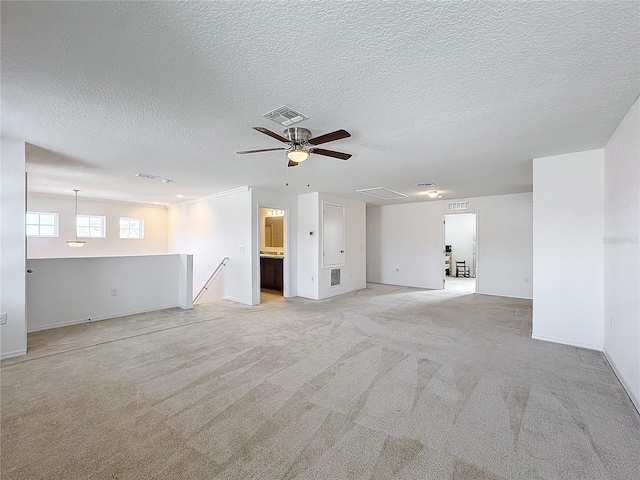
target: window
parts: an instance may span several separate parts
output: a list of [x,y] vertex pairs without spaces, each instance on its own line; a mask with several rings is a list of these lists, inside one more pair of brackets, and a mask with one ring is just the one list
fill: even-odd
[[82,215],[77,215],[77,237],[104,238],[106,237],[106,216]]
[[143,218],[136,218],[120,217],[120,239],[144,239]]
[[58,213],[27,212],[26,219],[26,234],[30,237],[58,237]]

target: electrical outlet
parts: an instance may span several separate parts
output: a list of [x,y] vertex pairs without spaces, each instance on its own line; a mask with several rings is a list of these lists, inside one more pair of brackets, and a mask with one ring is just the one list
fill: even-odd
[[7,313],[0,313],[0,324],[6,324],[7,322]]
[[524,277],[524,281],[525,283],[529,283],[529,277]]
[[239,251],[241,252],[245,252],[245,246],[239,246]]
[[118,294],[118,293],[117,289],[111,289],[111,296],[117,296]]

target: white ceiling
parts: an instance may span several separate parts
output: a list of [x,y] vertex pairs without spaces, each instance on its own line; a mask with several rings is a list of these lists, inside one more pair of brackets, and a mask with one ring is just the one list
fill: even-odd
[[[532,158],[603,147],[640,92],[640,3],[636,1],[505,2],[338,1],[288,2],[1,2],[1,79],[2,135],[30,142],[27,158],[31,191],[69,194],[77,187],[83,196],[144,202],[176,203],[176,193],[193,198],[247,185],[294,193],[319,191],[378,204],[427,200],[417,183],[431,181],[449,198],[523,192],[532,190]],[[317,135],[344,128],[353,136],[322,147],[354,154],[349,161],[317,156],[295,168],[287,168],[284,151],[238,156],[235,151],[282,146],[279,142],[250,128],[260,125],[282,134],[282,127],[261,115],[286,104],[310,117],[300,124]],[[410,195],[404,200],[376,200],[354,190],[382,186]],[[174,180],[171,184],[133,177],[138,171]]]

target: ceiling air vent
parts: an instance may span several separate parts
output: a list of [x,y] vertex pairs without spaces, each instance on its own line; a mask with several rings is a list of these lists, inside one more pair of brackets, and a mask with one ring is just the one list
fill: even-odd
[[453,202],[448,204],[448,210],[462,210],[469,209],[470,207],[470,202],[468,201],[466,202]]
[[136,173],[135,176],[138,177],[146,178],[151,179],[157,179],[161,177],[154,175],[144,173]]
[[296,111],[286,105],[267,113],[262,116],[284,126],[289,126],[293,124],[304,120],[308,118],[308,117],[301,113]]
[[356,192],[365,194],[373,196],[378,198],[385,199],[392,199],[407,198],[408,195],[382,187],[375,187],[371,188],[356,190]]

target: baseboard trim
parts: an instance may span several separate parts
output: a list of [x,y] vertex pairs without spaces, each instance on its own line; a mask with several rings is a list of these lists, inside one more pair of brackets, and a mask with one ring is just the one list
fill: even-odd
[[252,305],[252,304],[242,300],[236,298],[231,296],[225,295],[223,298],[223,299],[228,300],[245,305],[253,306]]
[[7,352],[0,355],[0,360],[3,360],[20,356],[25,355],[27,354],[26,349],[19,349],[21,350],[16,350],[11,352]]
[[602,346],[596,346],[588,344],[584,344],[577,342],[572,342],[570,341],[537,335],[532,335],[531,339],[537,340],[566,345],[576,347],[593,350],[601,352],[602,350]]
[[322,300],[345,294],[351,293],[357,291],[362,290],[367,288],[366,283],[364,286],[360,286],[347,290],[342,291],[338,291],[329,295],[323,296],[318,298],[318,300]]
[[623,387],[637,411],[640,413],[640,400],[635,397],[629,385],[621,374],[618,368],[610,355],[604,346],[602,351],[611,368]]
[[533,300],[533,298],[529,296],[530,297],[524,296],[510,295],[494,293],[490,293],[477,291],[476,293],[482,295],[492,296],[508,298],[520,299],[529,300]]
[[160,306],[151,308],[111,314],[100,316],[91,317],[90,319],[84,319],[74,320],[66,322],[62,322],[50,325],[36,327],[32,329],[27,326],[27,333],[32,333],[40,331],[86,323],[91,323],[104,320],[117,318],[156,311],[172,308],[179,307],[176,303],[170,305]]

